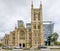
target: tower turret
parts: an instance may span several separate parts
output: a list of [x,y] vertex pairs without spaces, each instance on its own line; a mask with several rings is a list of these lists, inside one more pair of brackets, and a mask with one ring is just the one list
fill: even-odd
[[43,21],[42,10],[42,1],[40,1],[40,32],[41,40],[40,38],[41,44],[42,45],[44,45],[44,40],[43,29]]
[[43,25],[41,24],[43,24],[42,20],[43,22],[42,15],[42,2],[40,0],[40,8],[33,8],[33,3],[32,3],[31,16],[31,25],[32,37],[32,47],[38,47],[40,45],[44,45],[43,30]]
[[31,8],[33,9],[33,2],[32,0]]

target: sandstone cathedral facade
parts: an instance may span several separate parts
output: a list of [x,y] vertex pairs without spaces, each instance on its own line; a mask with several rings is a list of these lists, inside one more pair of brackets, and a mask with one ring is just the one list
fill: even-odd
[[11,32],[10,33],[9,35],[5,34],[5,36],[3,38],[3,45],[10,46],[14,47],[13,46],[28,47],[26,48],[34,47],[38,47],[40,45],[44,45],[44,41],[43,28],[43,24],[42,11],[42,3],[40,1],[40,7],[39,8],[35,8],[34,9],[33,4],[32,2],[31,9],[31,31],[30,31],[22,24],[20,24],[18,28],[16,27],[15,26],[15,30]]

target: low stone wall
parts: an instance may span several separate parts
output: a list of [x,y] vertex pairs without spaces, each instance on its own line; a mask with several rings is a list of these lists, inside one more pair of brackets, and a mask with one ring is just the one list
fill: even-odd
[[59,49],[60,51],[60,46],[48,46],[49,49]]

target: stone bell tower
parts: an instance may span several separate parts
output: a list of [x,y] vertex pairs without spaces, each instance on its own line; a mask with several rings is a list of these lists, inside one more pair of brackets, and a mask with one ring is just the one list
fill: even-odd
[[33,8],[33,3],[32,1],[31,10],[31,23],[32,35],[32,47],[38,47],[38,45],[44,45],[44,41],[43,30],[43,25],[42,12],[42,2],[40,0],[40,7],[38,8]]

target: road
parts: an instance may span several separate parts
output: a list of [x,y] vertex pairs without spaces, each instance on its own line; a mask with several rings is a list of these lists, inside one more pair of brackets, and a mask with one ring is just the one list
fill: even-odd
[[50,50],[52,49],[46,49],[34,50],[33,48],[29,50],[17,49],[9,50],[5,50],[0,47],[0,51],[60,51],[60,49]]
[[0,49],[0,51],[60,51],[60,50],[55,49],[57,50],[46,49],[36,50],[31,49],[33,50],[26,50],[18,49],[8,50]]

